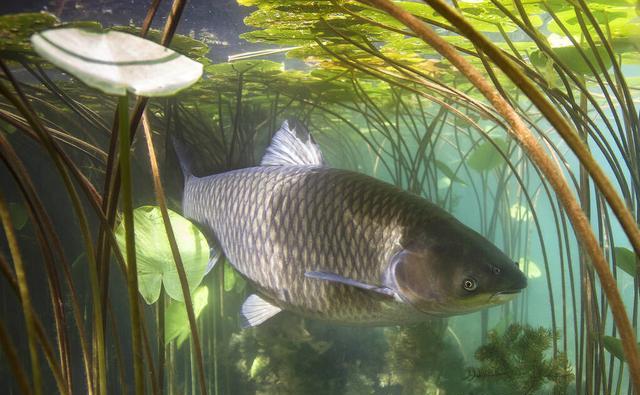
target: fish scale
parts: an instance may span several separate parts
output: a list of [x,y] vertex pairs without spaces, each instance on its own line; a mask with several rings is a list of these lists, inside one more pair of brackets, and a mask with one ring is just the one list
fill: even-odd
[[[234,267],[253,282],[263,295],[279,307],[310,317],[353,324],[370,322],[374,315],[377,321],[415,321],[417,313],[411,306],[383,297],[372,297],[364,291],[356,288],[304,277],[306,271],[327,271],[372,284],[378,284],[388,263],[389,253],[400,240],[404,229],[415,222],[414,196],[368,176],[337,169],[313,166],[276,166],[248,168],[202,178],[191,178],[186,182],[183,206],[185,215],[213,231],[219,244]],[[216,204],[204,205],[201,197],[208,194],[208,201]]]

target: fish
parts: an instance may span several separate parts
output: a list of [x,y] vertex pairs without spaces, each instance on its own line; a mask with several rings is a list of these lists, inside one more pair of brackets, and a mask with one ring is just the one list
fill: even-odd
[[468,313],[510,301],[527,286],[527,281],[517,264],[488,240],[444,210],[420,196],[373,177],[357,172],[328,166],[318,144],[305,126],[296,120],[286,120],[274,135],[259,166],[234,170],[202,177],[194,175],[187,149],[177,140],[174,144],[185,180],[182,203],[184,216],[196,223],[211,240],[213,261],[224,255],[234,268],[251,283],[256,292],[247,297],[240,310],[242,327],[253,327],[261,324],[282,311],[292,312],[303,317],[347,325],[384,326],[409,324],[431,319]]

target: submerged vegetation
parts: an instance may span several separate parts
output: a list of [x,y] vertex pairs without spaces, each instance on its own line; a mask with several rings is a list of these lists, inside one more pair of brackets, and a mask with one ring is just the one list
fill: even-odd
[[561,353],[551,358],[545,357],[545,353],[549,351],[554,335],[547,329],[526,327],[516,324],[511,324],[500,334],[494,330],[489,333],[488,342],[480,347],[475,355],[480,364],[479,368],[470,368],[470,376],[476,380],[483,381],[487,392],[493,394],[534,394],[548,382],[553,383],[552,394],[566,394],[569,383],[573,381],[574,377],[565,354]]
[[[0,217],[4,231],[0,247],[0,378],[3,389],[40,394],[54,382],[58,392],[101,394],[134,389],[136,393],[379,394],[535,393],[541,391],[616,394],[637,392],[640,376],[635,336],[640,292],[637,267],[640,208],[640,122],[637,109],[640,101],[640,24],[635,0],[519,1],[483,0],[410,2],[325,0],[321,1],[239,0],[240,5],[253,7],[245,22],[256,29],[242,36],[249,42],[287,47],[268,61],[246,53],[243,60],[213,64],[206,43],[175,33],[185,1],[175,0],[165,26],[151,29],[158,1],[139,25],[108,28],[146,37],[202,64],[205,78],[170,98],[136,98],[131,104],[108,96],[63,73],[35,52],[29,40],[34,33],[57,27],[100,30],[98,23],[87,21],[61,22],[50,13],[0,15],[0,181]],[[478,230],[518,261],[531,283],[526,294],[507,305],[475,315],[404,328],[366,329],[336,328],[286,315],[262,327],[240,331],[236,311],[251,287],[227,264],[219,264],[207,275],[208,247],[186,248],[201,238],[175,211],[180,211],[180,180],[169,137],[175,132],[192,147],[199,175],[255,165],[280,121],[292,115],[307,123],[333,166],[356,170],[379,177],[432,200]],[[131,164],[121,166],[131,147]],[[470,368],[474,380],[465,380],[465,368]]]

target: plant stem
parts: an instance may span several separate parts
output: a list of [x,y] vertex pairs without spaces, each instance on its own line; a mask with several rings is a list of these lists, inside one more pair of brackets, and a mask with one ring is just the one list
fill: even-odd
[[34,395],[42,395],[42,376],[40,366],[38,359],[38,352],[36,344],[36,337],[35,320],[31,298],[27,282],[25,269],[18,243],[17,236],[11,220],[10,213],[3,194],[0,191],[0,217],[11,255],[14,265],[14,269],[20,296],[25,323],[30,357]]
[[132,332],[132,345],[134,376],[134,393],[140,395],[144,393],[144,384],[143,369],[140,312],[138,306],[138,282],[134,230],[130,158],[130,145],[128,97],[126,94],[119,98],[118,105],[119,127],[119,159],[121,179],[122,201],[122,208],[124,219],[127,271],[127,281],[129,297]]
[[[410,13],[388,0],[358,0],[384,11],[404,24],[451,62],[486,98],[510,125],[510,131],[527,153],[529,157],[547,178],[567,212],[584,249],[588,252],[611,307],[612,314],[621,336],[626,359],[629,364],[632,380],[636,388],[640,388],[640,359],[636,349],[635,335],[613,276],[588,220],[568,185],[561,170],[547,155],[534,136],[514,110],[470,63],[466,60],[449,44],[424,23]],[[516,69],[512,63],[498,49],[479,33],[456,11],[442,0],[424,0],[454,25],[468,38],[488,55],[506,75],[510,77],[536,105],[563,137],[591,175],[623,226],[637,253],[640,253],[640,231],[635,221],[600,168],[569,124],[551,104],[542,96],[521,71]]]
[[[184,268],[168,213],[164,191],[161,181],[154,147],[151,134],[151,129],[145,112],[142,116],[143,128],[148,148],[156,198],[161,211],[162,217],[179,278],[189,321],[192,343],[192,350],[195,351],[195,362],[198,369],[200,392],[203,395],[207,395],[203,359],[200,339],[198,333],[193,305]],[[191,375],[195,378],[195,373]]]

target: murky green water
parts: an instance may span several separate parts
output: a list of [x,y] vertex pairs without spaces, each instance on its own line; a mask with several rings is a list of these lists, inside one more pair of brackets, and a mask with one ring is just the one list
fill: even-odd
[[[41,1],[0,5],[0,222],[0,387],[3,393],[330,394],[428,394],[465,395],[538,394],[633,394],[640,370],[634,345],[638,315],[637,263],[640,130],[640,5],[634,0],[537,1],[467,0],[440,2],[234,0],[209,2]],[[308,318],[322,315],[316,306],[306,311],[291,308],[297,284],[309,284],[306,277],[272,290],[263,284],[285,275],[275,270],[262,281],[225,256],[211,269],[209,247],[234,248],[222,235],[182,217],[184,179],[172,142],[182,141],[196,176],[219,174],[258,165],[274,134],[286,119],[297,119],[309,129],[328,166],[369,175],[427,199],[497,246],[526,275],[528,287],[504,304],[446,317],[424,314],[423,301],[455,288],[456,299],[439,300],[440,308],[473,301],[478,274],[453,283],[456,269],[436,281],[418,269],[412,278],[423,299],[386,280],[386,263],[367,272],[369,260],[353,270],[357,248],[381,248],[372,237],[364,247],[337,236],[341,251],[332,251],[320,241],[341,234],[343,203],[329,197],[317,213],[303,210],[283,221],[278,208],[304,198],[286,195],[275,207],[269,229],[276,235],[288,221],[315,216],[310,225],[270,244],[255,237],[257,211],[236,218],[228,239],[242,244],[247,257],[269,254],[291,265],[304,265],[308,257],[290,249],[294,239],[313,250],[314,257],[341,276],[328,302],[336,306],[350,298],[416,306],[417,324],[384,326],[352,325]],[[242,329],[242,303],[254,292],[285,309],[257,327]],[[33,50],[31,35],[57,28],[78,29],[53,44],[50,53]],[[352,237],[386,225],[381,218],[353,209]],[[106,31],[125,32],[167,45],[177,54],[156,56],[148,46],[121,35],[109,42]],[[451,257],[473,248],[464,234],[453,232]],[[481,254],[465,258],[465,267],[486,267]],[[118,99],[111,87],[121,84],[130,93]],[[362,193],[362,206],[374,205],[378,197]],[[310,305],[325,294],[320,291],[304,294]],[[220,205],[205,192],[198,204]],[[169,238],[162,218],[163,212],[172,218]],[[397,246],[416,252],[405,236]],[[441,268],[454,268],[461,263],[453,259]],[[75,33],[87,36],[77,46]]]

